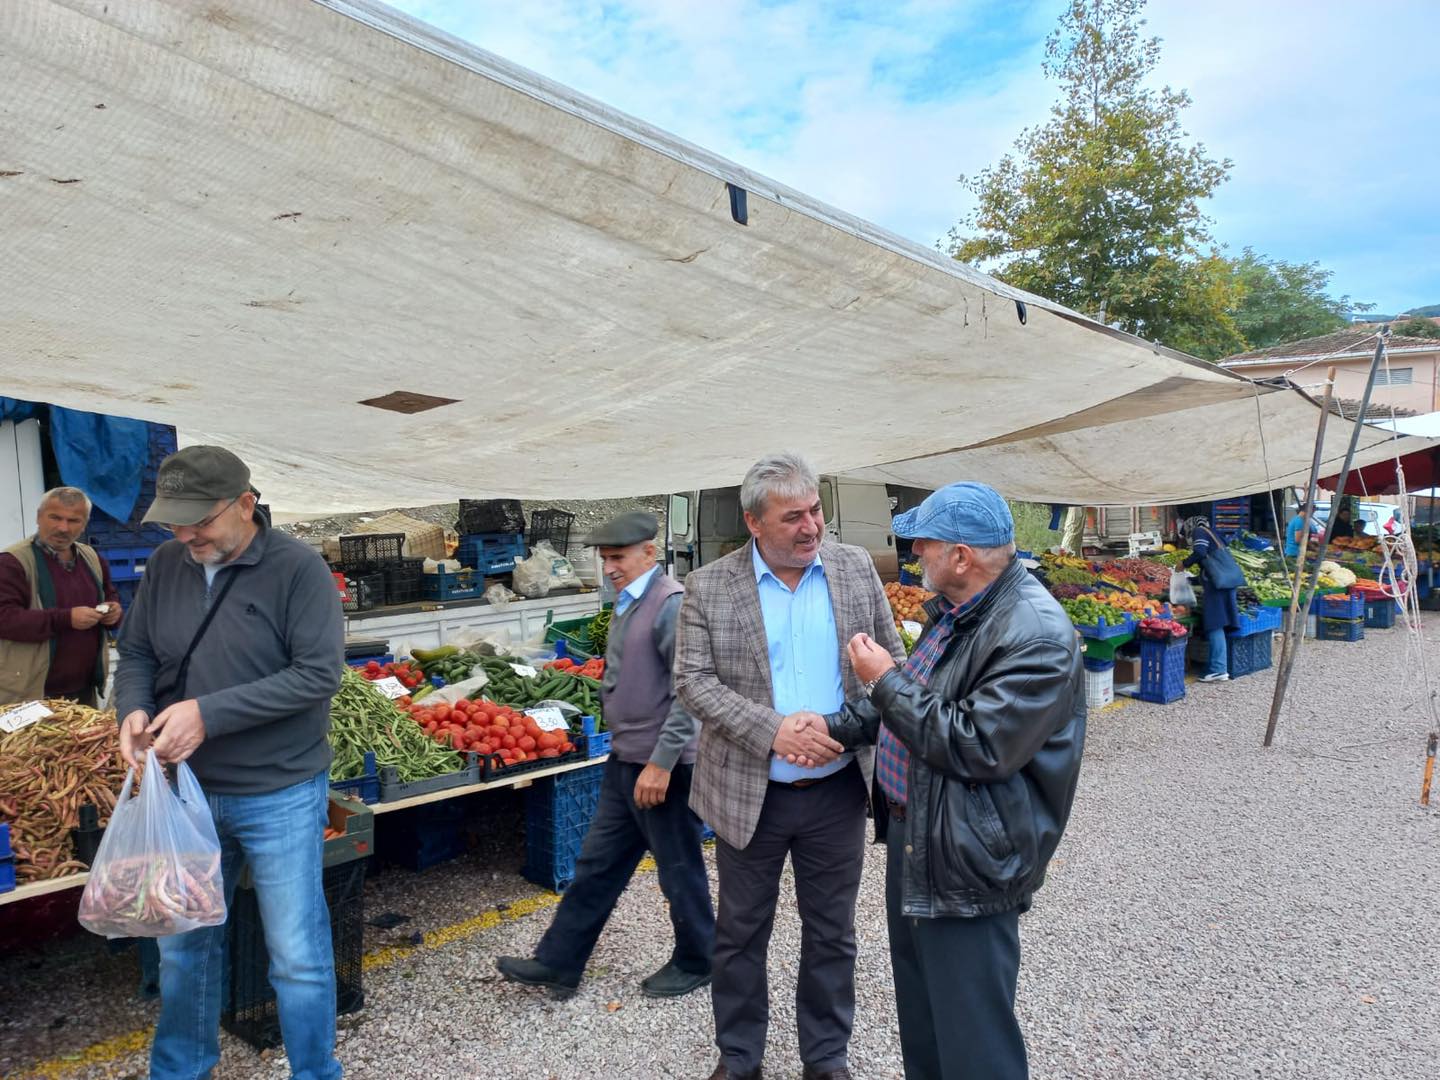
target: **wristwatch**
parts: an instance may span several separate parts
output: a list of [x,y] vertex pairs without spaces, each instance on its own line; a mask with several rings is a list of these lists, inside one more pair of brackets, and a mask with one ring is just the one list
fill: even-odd
[[884,672],[882,675],[874,679],[868,681],[862,684],[862,692],[868,697],[880,680],[884,677]]

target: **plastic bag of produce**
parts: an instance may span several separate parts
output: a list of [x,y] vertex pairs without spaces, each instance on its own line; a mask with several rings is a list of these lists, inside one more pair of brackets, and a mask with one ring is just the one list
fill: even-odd
[[135,769],[128,771],[109,824],[102,838],[79,905],[79,922],[93,932],[109,937],[158,937],[224,923],[226,916],[219,841],[204,793],[187,764],[176,765],[176,786],[173,791],[153,750],[147,751],[140,793],[134,796]]
[[556,551],[549,541],[541,541],[531,549],[533,557],[547,557],[550,561],[550,589],[573,588],[583,587],[583,581],[568,558]]
[[1188,574],[1184,569],[1177,568],[1171,572],[1169,588],[1169,599],[1172,604],[1179,604],[1193,607],[1197,602],[1195,593]]
[[542,543],[538,545],[531,557],[517,561],[512,576],[512,587],[521,597],[536,598],[547,596],[551,587],[552,566],[554,557],[553,549]]

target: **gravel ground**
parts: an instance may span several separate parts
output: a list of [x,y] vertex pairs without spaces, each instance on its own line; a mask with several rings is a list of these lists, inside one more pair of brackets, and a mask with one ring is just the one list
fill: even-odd
[[[1413,694],[1401,696],[1406,647],[1399,630],[1375,632],[1361,645],[1307,642],[1274,748],[1260,748],[1274,672],[1227,684],[1189,685],[1187,698],[1167,708],[1127,703],[1094,714],[1075,814],[1046,886],[1022,924],[1024,948],[1019,1005],[1036,1078],[1410,1078],[1436,1074],[1440,806],[1417,807],[1427,721]],[[518,879],[514,800],[476,811],[479,836],[493,818],[492,839],[466,857],[422,874],[386,870],[367,885],[367,917],[391,910],[411,918],[391,931],[367,928],[367,951],[394,945],[365,975],[366,1008],[341,1022],[340,1057],[352,1077],[704,1077],[715,1061],[708,993],[660,1004],[641,998],[636,984],[668,955],[668,930],[654,873],[641,873],[624,896],[578,996],[563,1003],[496,979],[494,955],[529,952],[548,922],[551,896]],[[43,1061],[50,1076],[122,1077],[144,1075],[144,1051],[82,1053],[87,1046],[144,1029],[155,1009],[134,1000],[134,960],[83,936],[4,959],[0,982],[0,1074],[25,1076]],[[851,1051],[857,1077],[901,1076],[884,927],[882,860],[874,849],[867,855],[859,918],[859,1020]],[[772,946],[770,1076],[799,1076],[792,1007],[799,928],[791,900],[780,913]],[[284,1062],[225,1037],[223,1077],[284,1078]],[[404,952],[415,934],[467,921],[467,926]],[[1425,644],[1433,658],[1440,621],[1432,618]]]

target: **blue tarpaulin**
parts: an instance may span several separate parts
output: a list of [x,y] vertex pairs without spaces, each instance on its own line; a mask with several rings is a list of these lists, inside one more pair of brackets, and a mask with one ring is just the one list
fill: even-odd
[[139,497],[144,470],[149,456],[148,425],[145,421],[93,413],[0,397],[0,420],[19,421],[36,417],[48,410],[50,441],[62,482],[85,491],[95,505],[116,520],[124,522],[129,518]]

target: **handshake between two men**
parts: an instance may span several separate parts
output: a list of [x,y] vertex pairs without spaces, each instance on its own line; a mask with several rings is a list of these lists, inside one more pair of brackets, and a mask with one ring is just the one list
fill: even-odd
[[[826,721],[817,713],[802,710],[788,715],[784,718],[773,743],[773,751],[790,763],[805,768],[816,768],[833,762],[846,748],[830,737]],[[854,635],[848,643],[847,652],[856,677],[864,683],[866,689],[896,665],[893,657],[869,635],[862,632]]]

